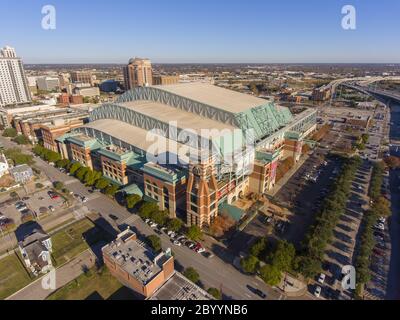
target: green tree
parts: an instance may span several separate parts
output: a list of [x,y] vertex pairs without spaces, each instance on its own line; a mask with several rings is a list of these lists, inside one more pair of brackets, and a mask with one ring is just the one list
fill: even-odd
[[69,159],[61,159],[56,162],[56,166],[59,168],[65,168],[69,165],[70,161]]
[[250,255],[246,257],[241,259],[240,264],[243,270],[247,273],[255,273],[258,267],[259,263],[259,259],[256,257],[252,255]]
[[3,136],[5,137],[9,137],[13,138],[17,136],[17,130],[14,128],[6,128],[3,132]]
[[127,208],[130,209],[134,208],[136,204],[140,202],[142,199],[142,197],[140,195],[136,194],[130,194],[132,195],[127,195],[125,199],[126,201]]
[[25,136],[23,135],[19,135],[12,139],[13,141],[20,145],[25,145],[30,144],[30,140]]
[[217,300],[222,300],[222,295],[221,291],[216,288],[210,288],[206,291],[211,295]]
[[266,249],[267,243],[266,238],[259,238],[251,247],[249,251],[251,255],[260,258],[260,254]]
[[163,225],[162,226],[166,224],[168,217],[168,210],[167,212],[165,211],[157,210],[152,213],[151,216],[150,216],[153,221],[159,225]]
[[160,251],[162,247],[161,244],[161,240],[158,236],[154,235],[150,235],[146,238],[149,245],[155,252],[159,252]]
[[95,183],[95,187],[98,189],[103,190],[110,184],[109,180],[106,179],[102,177],[103,178],[101,178]]
[[113,196],[115,195],[119,188],[118,185],[115,184],[111,184],[105,188],[104,192],[106,195]]
[[278,242],[276,250],[273,255],[272,260],[271,258],[272,264],[272,265],[281,271],[288,271],[292,269],[292,264],[295,257],[296,253],[294,246],[286,241],[280,241]]
[[159,210],[158,205],[157,203],[153,202],[144,202],[140,208],[139,211],[139,216],[143,219],[151,218],[149,217],[155,212]]
[[69,169],[69,173],[72,175],[74,175],[82,166],[79,162],[76,162],[72,163]]
[[282,274],[280,270],[276,267],[272,265],[268,264],[267,264],[260,268],[259,273],[260,271],[260,276],[264,281],[267,284],[273,286],[279,285],[282,279]]
[[194,241],[199,241],[197,240],[201,239],[203,234],[200,228],[196,225],[193,225],[188,228],[187,235],[188,238]]
[[183,274],[185,277],[194,283],[198,283],[200,279],[200,275],[198,273],[194,268],[190,267],[186,269]]
[[57,190],[62,190],[60,189],[64,188],[64,184],[62,182],[58,181],[57,181],[53,183],[54,188]]
[[167,226],[168,229],[174,232],[178,232],[182,229],[183,225],[183,221],[177,218],[173,218],[168,221]]
[[87,167],[82,167],[77,170],[75,175],[77,179],[79,179],[82,183],[84,180],[85,176],[89,171],[90,169]]
[[101,172],[94,170],[95,171],[90,170],[85,174],[84,181],[87,184],[85,185],[91,186],[95,185],[97,181],[101,178],[102,175]]

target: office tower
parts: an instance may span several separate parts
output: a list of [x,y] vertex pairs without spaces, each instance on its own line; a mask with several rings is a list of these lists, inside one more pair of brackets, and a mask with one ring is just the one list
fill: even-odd
[[150,59],[133,58],[130,59],[128,65],[124,69],[124,73],[125,89],[128,90],[132,89],[135,87],[153,85],[152,68]]
[[9,105],[13,105],[31,102],[31,97],[21,58],[20,60],[16,55],[15,49],[7,46],[0,50],[0,107]]

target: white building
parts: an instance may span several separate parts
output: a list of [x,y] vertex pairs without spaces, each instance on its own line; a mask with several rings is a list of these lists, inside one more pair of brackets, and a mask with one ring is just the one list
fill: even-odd
[[7,175],[8,171],[9,167],[8,162],[4,154],[0,154],[0,177],[3,177],[6,173]]
[[40,77],[38,78],[37,79],[37,86],[39,90],[48,91],[58,90],[60,86],[59,79],[58,77]]
[[31,101],[31,97],[23,65],[21,59],[17,57],[14,49],[7,46],[0,50],[0,107],[2,106],[26,103]]
[[81,88],[77,87],[74,89],[74,93],[78,95],[80,95],[84,97],[93,97],[100,96],[100,91],[98,87],[83,87]]

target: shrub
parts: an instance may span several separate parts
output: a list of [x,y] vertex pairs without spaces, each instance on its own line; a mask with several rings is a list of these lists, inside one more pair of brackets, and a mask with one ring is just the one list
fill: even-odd
[[183,274],[185,277],[194,283],[198,283],[200,279],[200,277],[198,273],[194,268],[190,267],[186,269]]

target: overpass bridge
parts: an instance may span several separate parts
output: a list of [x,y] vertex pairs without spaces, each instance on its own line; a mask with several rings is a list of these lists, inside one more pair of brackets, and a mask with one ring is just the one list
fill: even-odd
[[399,103],[400,103],[400,93],[386,90],[374,89],[367,87],[355,84],[353,84],[343,83],[342,86],[352,89],[367,95],[371,96],[386,103],[392,101]]

